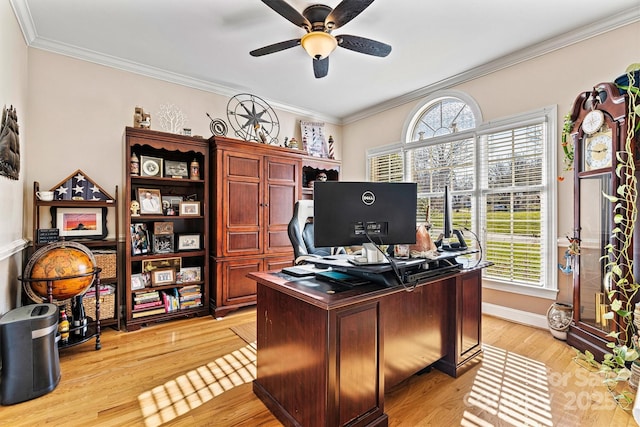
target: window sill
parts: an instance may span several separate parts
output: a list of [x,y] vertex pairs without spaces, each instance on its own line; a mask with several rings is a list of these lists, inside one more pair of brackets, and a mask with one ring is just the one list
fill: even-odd
[[487,279],[483,279],[483,288],[495,290],[503,292],[513,293],[519,295],[523,295],[547,299],[556,301],[558,289],[552,289],[535,287],[531,286],[510,284],[493,281]]

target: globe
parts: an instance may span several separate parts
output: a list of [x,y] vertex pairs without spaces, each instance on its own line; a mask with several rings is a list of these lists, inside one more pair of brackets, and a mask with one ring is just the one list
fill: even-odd
[[38,281],[32,279],[50,279],[52,284],[52,296],[54,300],[59,301],[65,300],[84,293],[92,284],[94,277],[93,272],[96,266],[95,258],[89,249],[85,246],[76,242],[56,242],[41,248],[34,253],[27,264],[24,276],[27,280],[23,281],[27,293],[34,301],[41,302],[48,298],[47,287],[47,280]]

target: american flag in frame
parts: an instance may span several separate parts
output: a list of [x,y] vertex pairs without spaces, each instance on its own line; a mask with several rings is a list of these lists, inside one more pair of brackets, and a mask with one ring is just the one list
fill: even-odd
[[82,171],[78,169],[62,181],[50,189],[54,192],[54,200],[76,200],[99,201],[114,201],[113,197],[106,192]]

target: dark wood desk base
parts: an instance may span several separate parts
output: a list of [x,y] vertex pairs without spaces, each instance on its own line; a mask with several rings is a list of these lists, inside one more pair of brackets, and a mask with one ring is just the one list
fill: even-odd
[[432,364],[453,377],[464,371],[464,364],[481,353],[481,269],[477,268],[426,281],[408,292],[402,288],[385,288],[375,285],[367,285],[332,294],[326,284],[320,284],[311,278],[288,282],[282,275],[266,272],[255,273],[248,276],[257,281],[257,377],[253,385],[254,392],[284,425],[312,427],[355,426],[388,426],[388,418],[384,411],[384,391]]

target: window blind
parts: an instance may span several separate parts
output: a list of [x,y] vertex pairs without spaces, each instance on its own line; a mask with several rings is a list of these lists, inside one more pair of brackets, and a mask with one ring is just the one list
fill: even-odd
[[495,264],[484,272],[487,278],[542,287],[546,271],[541,256],[547,249],[544,242],[546,209],[543,165],[545,153],[545,137],[544,124],[540,123],[488,134],[483,137],[482,188],[482,215],[481,220],[486,259]]

